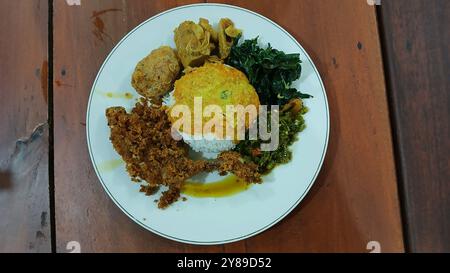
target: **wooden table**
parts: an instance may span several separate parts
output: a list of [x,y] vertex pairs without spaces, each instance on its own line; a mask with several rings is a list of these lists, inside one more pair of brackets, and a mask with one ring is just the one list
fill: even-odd
[[265,15],[285,28],[305,47],[320,71],[327,90],[331,116],[331,135],[326,159],[320,175],[313,188],[301,205],[277,225],[257,236],[231,244],[212,246],[195,246],[169,241],[139,227],[116,207],[103,190],[93,170],[86,147],[85,118],[88,94],[98,69],[113,46],[129,31],[148,17],[177,6],[205,1],[81,0],[81,5],[68,5],[77,1],[53,0],[0,0],[0,98],[2,102],[0,121],[2,127],[0,141],[0,252],[67,252],[67,242],[78,241],[83,252],[369,252],[370,241],[378,241],[382,252],[427,251],[450,251],[450,197],[449,84],[450,2],[411,0],[382,1],[381,6],[368,5],[365,0],[330,1],[326,0],[256,1],[233,0],[221,2],[244,7]]

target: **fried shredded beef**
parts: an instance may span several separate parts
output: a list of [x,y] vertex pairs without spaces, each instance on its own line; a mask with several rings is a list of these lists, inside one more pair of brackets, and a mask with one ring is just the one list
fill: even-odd
[[166,113],[166,107],[151,105],[148,100],[142,98],[128,114],[123,107],[111,107],[106,110],[106,115],[111,132],[110,139],[114,148],[126,163],[126,168],[133,181],[146,181],[147,185],[141,185],[140,191],[148,195],[156,193],[161,185],[169,187],[162,194],[158,203],[158,208],[164,208],[178,200],[182,186],[187,179],[202,172],[210,172],[216,170],[222,175],[231,172],[246,181],[259,183],[261,180],[255,164],[242,162],[237,152],[222,152],[216,160],[193,160],[188,157],[188,148],[185,143],[172,137],[171,124]]
[[239,153],[234,151],[225,151],[220,153],[217,159],[216,163],[216,167],[220,175],[225,175],[229,172],[233,173],[238,177],[249,183],[261,183],[261,177],[258,171],[258,167],[255,163],[251,162],[244,162],[241,157]]

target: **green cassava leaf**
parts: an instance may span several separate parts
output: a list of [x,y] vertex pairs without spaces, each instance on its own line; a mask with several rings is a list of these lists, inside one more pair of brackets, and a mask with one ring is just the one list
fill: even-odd
[[259,96],[261,104],[272,105],[283,105],[293,98],[301,98],[303,99],[312,97],[311,95],[302,93],[296,89],[291,87],[292,82],[298,79],[301,74],[301,62],[299,54],[287,54],[276,49],[272,48],[270,44],[264,49],[259,46],[257,42],[258,37],[245,41],[238,45],[238,42],[240,37],[236,38],[227,61],[228,64],[244,72],[248,78],[250,82],[255,88]]

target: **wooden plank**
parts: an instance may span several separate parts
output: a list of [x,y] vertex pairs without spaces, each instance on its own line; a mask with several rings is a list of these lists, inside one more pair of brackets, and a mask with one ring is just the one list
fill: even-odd
[[[185,245],[170,241],[153,234],[138,226],[124,214],[120,210],[109,198],[99,183],[91,164],[86,145],[85,116],[90,89],[100,66],[114,45],[130,30],[146,19],[164,10],[180,5],[196,2],[197,1],[150,1],[142,0],[124,1],[118,0],[110,1],[82,1],[80,6],[68,6],[65,1],[54,1],[54,86],[55,160],[55,205],[57,252],[66,252],[66,244],[71,241],[79,241],[82,252],[118,251],[122,252],[151,251],[165,252],[172,251],[184,251]],[[218,251],[221,247],[213,247],[208,251]],[[105,12],[98,16],[92,17],[94,13]],[[209,249],[197,248],[198,251],[206,251]]]
[[0,36],[3,40],[0,44],[0,100],[2,104],[0,112],[0,252],[51,252],[48,170],[47,77],[47,31],[48,25],[47,0],[38,0],[34,1],[24,0],[12,1],[0,0]]
[[375,8],[364,1],[345,0],[341,1],[312,0],[294,1],[274,1],[268,0],[254,1],[232,0],[223,2],[248,8],[264,15],[278,23],[292,34],[305,48],[316,64],[322,76],[329,100],[331,123],[331,136],[326,159],[323,168],[316,184],[301,205],[284,220],[269,230],[245,242],[246,250],[252,252],[278,251],[335,252],[368,252],[366,246],[369,241],[379,241],[382,251],[391,252],[404,252],[390,125]]
[[401,173],[408,243],[409,250],[415,252],[450,252],[450,163],[449,159],[450,143],[449,131],[450,119],[450,61],[449,57],[450,43],[450,2],[437,0],[431,1],[410,0],[406,1],[383,1],[381,7],[381,17],[384,28],[384,36],[386,55],[386,62],[389,74],[391,105],[395,123],[397,151]]
[[[62,1],[55,2],[54,100],[55,130],[55,194],[57,251],[64,251],[68,241],[80,241],[82,252],[101,251],[235,251],[241,252],[282,251],[350,251],[365,252],[367,243],[373,240],[380,242],[382,251],[403,251],[403,247],[389,122],[376,19],[374,9],[363,2],[341,1],[337,4],[331,1],[283,1],[283,6],[273,1],[231,1],[270,17],[285,27],[304,45],[313,58],[322,74],[329,97],[332,129],[328,154],[324,168],[316,185],[301,206],[279,224],[262,234],[251,239],[223,246],[191,246],[168,241],[140,228],[124,215],[109,199],[98,182],[88,156],[85,137],[85,109],[91,85],[102,62],[115,43],[130,29],[153,14],[186,2],[174,1],[116,1],[83,1],[81,6],[68,6]],[[91,17],[94,11],[99,12],[107,9],[112,10],[101,15],[105,35],[98,36],[98,29]]]

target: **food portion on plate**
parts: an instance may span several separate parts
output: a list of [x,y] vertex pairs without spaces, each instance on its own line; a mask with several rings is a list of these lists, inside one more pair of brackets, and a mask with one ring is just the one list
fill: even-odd
[[[268,45],[265,49],[258,45],[257,38],[240,42],[242,30],[236,28],[232,20],[223,17],[218,23],[216,28],[206,19],[200,18],[198,22],[184,21],[174,30],[175,49],[168,46],[156,48],[137,64],[132,76],[131,84],[142,97],[128,113],[124,107],[117,106],[106,109],[106,116],[111,132],[110,139],[114,148],[126,163],[126,169],[133,181],[141,183],[141,191],[148,195],[156,194],[161,187],[165,187],[158,202],[158,208],[165,208],[179,199],[188,180],[199,173],[218,172],[222,177],[230,173],[247,183],[262,183],[262,177],[278,165],[288,162],[292,156],[290,148],[305,127],[303,116],[307,111],[302,100],[312,97],[290,86],[300,77],[301,65],[299,54],[287,54]],[[190,157],[190,149],[201,154],[201,159]]]
[[180,63],[176,53],[173,49],[168,46],[163,46],[154,50],[137,64],[133,74],[131,83],[135,90],[142,96],[156,100],[167,93],[167,91],[172,87],[180,72]]
[[224,151],[214,160],[193,160],[188,157],[188,146],[182,141],[175,140],[172,136],[171,129],[172,125],[168,118],[166,106],[154,105],[143,97],[128,114],[123,107],[111,107],[106,110],[106,114],[111,133],[110,139],[114,147],[126,164],[126,170],[135,182],[145,181],[146,185],[141,185],[141,190],[148,195],[156,193],[160,186],[168,187],[159,200],[158,207],[164,208],[178,199],[184,183],[187,179],[201,172],[210,172],[215,170],[224,175],[229,172],[233,173],[238,177],[248,182],[259,183],[261,179],[255,164],[241,162],[239,153],[232,151]]
[[241,31],[235,28],[233,22],[227,18],[222,18],[219,22],[219,27],[217,31],[212,27],[207,19],[200,18],[198,24],[197,24],[192,21],[183,21],[174,31],[174,39],[179,58],[185,69],[191,67],[202,66],[206,60],[223,60],[227,58],[230,52],[233,42],[241,33]]
[[[196,99],[201,98],[201,103],[206,106],[213,105],[220,108],[221,113],[226,113],[226,106],[241,106],[246,107],[250,106],[259,107],[259,98],[254,88],[249,82],[244,73],[235,68],[219,63],[206,63],[202,66],[197,68],[186,74],[175,82],[173,97],[174,102],[169,113],[172,122],[176,122],[177,116],[171,114],[178,110],[178,106],[186,106],[194,114]],[[191,148],[197,152],[210,153],[217,153],[235,148],[237,135],[239,128],[233,128],[233,134],[226,138],[220,136],[226,131],[228,123],[226,116],[220,117],[222,125],[220,128],[216,127],[211,128],[210,133],[205,135],[203,124],[207,125],[212,118],[204,114],[201,119],[196,119],[191,115],[191,128],[181,128],[178,132],[182,135],[184,141],[189,144]],[[242,124],[243,130],[247,129],[250,125],[257,117],[257,112],[255,111],[247,117],[246,122]],[[234,116],[233,122],[237,123]]]

